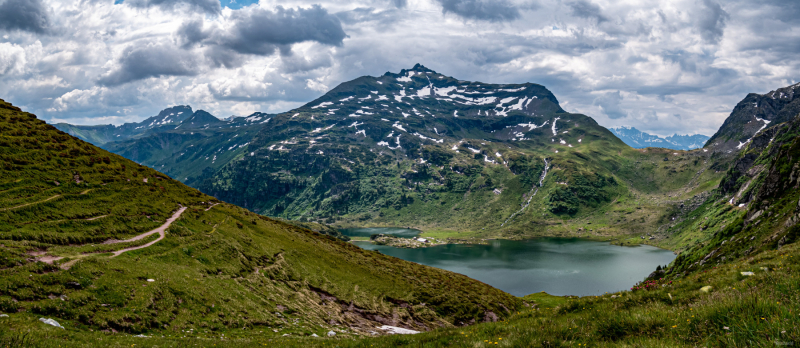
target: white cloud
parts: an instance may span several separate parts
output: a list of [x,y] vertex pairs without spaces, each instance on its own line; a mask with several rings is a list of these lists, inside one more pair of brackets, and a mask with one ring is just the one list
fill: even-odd
[[[338,84],[365,75],[379,75],[420,64],[460,79],[499,83],[535,82],[550,88],[568,111],[586,113],[604,126],[630,125],[655,134],[714,132],[737,102],[750,92],[762,93],[793,83],[800,65],[796,57],[800,50],[800,7],[791,2],[694,0],[613,2],[608,0],[510,0],[494,3],[481,0],[264,0],[241,9],[218,8],[211,0],[139,0],[115,5],[113,0],[45,0],[33,7],[44,21],[34,27],[0,27],[0,96],[47,119],[102,120],[109,115],[138,121],[170,105],[185,104],[220,115],[284,111],[312,100]],[[264,34],[263,28],[278,23],[293,30]],[[681,114],[679,123],[672,115]]]

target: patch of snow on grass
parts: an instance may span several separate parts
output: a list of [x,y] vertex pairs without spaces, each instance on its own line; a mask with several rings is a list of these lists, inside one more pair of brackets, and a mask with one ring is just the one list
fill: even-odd
[[380,327],[379,328],[379,329],[391,334],[416,334],[420,333],[419,331],[411,330],[403,328],[392,326],[384,325]]
[[518,98],[516,97],[507,97],[509,98],[505,98],[501,99],[501,100],[499,104],[505,104],[514,100]]
[[441,96],[447,96],[451,91],[456,90],[457,87],[456,86],[452,86],[450,87],[438,88],[434,88],[434,91],[436,95]]
[[518,103],[509,107],[510,110],[523,110],[523,106],[528,99],[527,97],[520,99]]
[[[317,128],[310,133],[319,133],[319,132],[328,130],[334,127],[335,125],[336,124],[332,125],[331,125],[325,128]],[[269,149],[272,150],[272,147]],[[273,146],[274,148],[274,145]]]
[[556,123],[560,118],[561,117],[557,117],[553,120],[552,129],[553,135],[557,135],[557,132]]
[[395,95],[394,97],[396,101],[401,102],[403,97],[406,97],[405,90],[406,89],[404,89],[399,92],[399,95]]
[[406,130],[397,122],[393,124],[392,127],[399,129],[406,132],[408,131]]
[[312,109],[321,108],[323,108],[334,104],[331,102],[324,102],[316,106],[312,107]]
[[421,98],[423,97],[427,97],[431,95],[431,88],[429,87],[424,87],[417,91],[417,96]]

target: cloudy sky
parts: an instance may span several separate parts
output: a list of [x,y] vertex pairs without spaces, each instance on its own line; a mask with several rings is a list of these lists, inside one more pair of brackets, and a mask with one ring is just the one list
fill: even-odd
[[630,125],[656,134],[693,133],[713,134],[738,101],[750,92],[763,93],[798,82],[800,72],[800,0],[636,0],[618,1],[596,0],[280,0],[88,0],[0,0],[0,96],[50,122],[101,124],[139,121],[170,105],[187,104],[222,117],[261,112],[284,112],[314,99],[340,83],[364,75],[379,75],[419,64],[455,78],[493,83],[539,83],[552,90],[567,111],[585,113],[605,126]]

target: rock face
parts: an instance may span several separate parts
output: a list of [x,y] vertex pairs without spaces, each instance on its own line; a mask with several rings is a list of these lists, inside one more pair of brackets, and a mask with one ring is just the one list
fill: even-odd
[[[756,134],[742,151],[720,184],[721,194],[732,195],[730,203],[735,205],[746,204],[752,200],[761,201],[775,195],[777,191],[792,188],[798,185],[800,174],[795,175],[796,172],[800,172],[797,168],[798,155],[793,153],[792,149],[784,148],[783,145],[790,144],[794,141],[793,135],[800,132],[800,120],[796,117],[789,122],[778,124]],[[785,165],[777,166],[767,166],[767,161],[788,163],[788,169]],[[753,181],[762,175],[762,173],[766,173],[766,181]],[[752,216],[757,210],[753,210]]]
[[776,124],[789,121],[800,112],[800,83],[763,94],[749,93],[746,98],[737,104],[733,111],[720,128],[706,143],[706,147],[725,152],[733,152],[741,149],[761,130]]

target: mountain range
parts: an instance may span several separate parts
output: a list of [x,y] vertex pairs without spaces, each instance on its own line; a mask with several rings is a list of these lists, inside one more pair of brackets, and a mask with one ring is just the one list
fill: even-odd
[[[100,144],[105,148],[160,170],[204,192],[257,213],[294,220],[346,226],[407,226],[440,231],[447,237],[520,236],[540,235],[554,228],[567,235],[592,232],[597,235],[627,234],[632,230],[655,230],[665,214],[659,207],[665,194],[672,199],[686,199],[707,190],[709,183],[720,178],[730,158],[714,150],[683,152],[660,148],[633,150],[586,115],[566,113],[550,90],[534,83],[503,85],[458,80],[418,65],[409,69],[376,77],[366,76],[342,84],[321,97],[295,110],[271,116],[269,122],[246,128],[213,128],[214,124],[225,125],[224,121],[201,122],[203,130],[194,134],[180,121],[134,135],[124,141]],[[161,124],[168,112],[130,128]],[[80,136],[83,132],[57,124],[61,129]],[[593,229],[586,226],[585,219],[595,218]],[[199,140],[185,141],[194,135]]]
[[676,134],[666,137],[662,137],[643,132],[633,127],[620,126],[608,128],[611,132],[626,144],[634,148],[638,148],[657,147],[680,150],[690,150],[702,148],[710,137],[701,134],[689,135],[680,135]]
[[[800,339],[800,267],[800,223],[800,112],[792,113],[794,85],[772,95],[748,95],[703,148],[688,151],[657,148],[632,149],[588,116],[564,112],[551,92],[537,84],[501,85],[463,81],[418,67],[348,82],[300,108],[235,127],[202,111],[174,110],[123,131],[72,128],[72,132],[101,141],[118,137],[127,139],[101,143],[147,161],[158,158],[167,169],[191,149],[181,138],[208,142],[186,163],[196,166],[184,176],[198,191],[158,171],[66,134],[4,101],[0,101],[0,244],[0,345],[45,347],[140,346],[362,347],[435,346],[474,347],[490,344],[512,346],[763,346]],[[678,257],[626,291],[579,298],[538,293],[518,298],[461,275],[385,256],[305,228],[327,231],[320,223],[342,226],[413,226],[452,242],[482,242],[489,238],[525,238],[535,236],[576,236],[627,245],[646,243],[676,251]],[[753,97],[773,108],[752,121]],[[383,336],[391,332],[416,333],[420,334]]]
[[137,162],[162,171],[172,177],[188,183],[205,171],[214,171],[244,152],[249,143],[258,132],[274,115],[257,112],[245,117],[230,117],[226,119],[220,119],[202,110],[193,111],[190,106],[177,106],[163,110],[157,115],[136,123],[127,123],[123,125],[81,126],[60,123],[53,125],[58,129],[72,135]]

